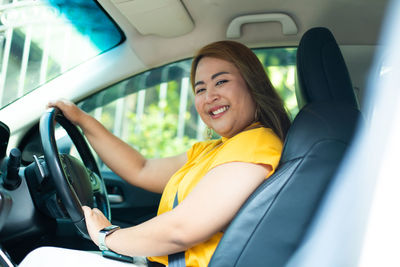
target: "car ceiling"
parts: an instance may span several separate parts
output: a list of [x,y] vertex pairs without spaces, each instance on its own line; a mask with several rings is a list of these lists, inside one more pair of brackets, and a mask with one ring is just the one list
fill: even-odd
[[[246,24],[241,27],[242,36],[236,40],[242,42],[251,47],[266,46],[290,46],[297,45],[302,35],[307,29],[317,26],[327,27],[332,31],[340,45],[376,45],[387,1],[365,0],[232,0],[204,0],[200,1],[190,0],[100,0],[101,5],[108,11],[121,27],[127,36],[128,41],[146,66],[153,66],[168,62],[172,60],[191,56],[200,47],[212,41],[227,39],[226,33],[229,23],[237,16],[252,14],[269,13],[283,13],[292,17],[298,28],[298,33],[293,35],[283,35],[281,26],[279,22]],[[137,19],[133,24],[131,16],[138,16],[138,6],[147,12],[150,16],[143,16],[143,19],[149,19],[157,25],[169,24],[173,27],[182,23],[189,24],[179,14],[175,14],[170,10],[164,13],[167,1],[168,5],[177,4],[185,8],[194,26],[187,25],[190,31],[173,38],[169,38],[154,34],[144,35],[139,32],[136,27],[141,21]],[[149,9],[159,11],[152,14]]]

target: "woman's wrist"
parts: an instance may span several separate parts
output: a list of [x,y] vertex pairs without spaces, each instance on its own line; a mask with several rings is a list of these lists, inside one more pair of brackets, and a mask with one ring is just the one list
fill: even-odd
[[92,116],[81,110],[80,109],[80,114],[78,114],[76,120],[75,119],[75,124],[80,127],[85,134],[90,130],[91,126],[91,124],[93,124],[94,123],[90,121],[96,119],[92,117]]
[[77,120],[76,125],[80,127],[86,137],[90,138],[92,137],[99,136],[99,134],[104,132],[104,130],[107,131],[107,129],[96,119],[90,115],[85,112],[84,113],[83,110],[81,115],[80,113],[79,120]]

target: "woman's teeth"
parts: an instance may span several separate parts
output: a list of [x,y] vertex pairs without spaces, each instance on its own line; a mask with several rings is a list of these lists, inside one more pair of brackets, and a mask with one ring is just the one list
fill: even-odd
[[222,107],[216,110],[211,112],[212,115],[217,115],[225,111],[230,107],[226,106],[223,106],[225,107]]

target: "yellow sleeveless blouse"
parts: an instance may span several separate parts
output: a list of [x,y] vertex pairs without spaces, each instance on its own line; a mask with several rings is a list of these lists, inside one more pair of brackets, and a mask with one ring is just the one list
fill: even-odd
[[[167,184],[164,190],[159,204],[158,215],[168,211],[172,210],[176,192],[178,191],[178,199],[180,203],[193,189],[200,180],[213,168],[219,165],[230,162],[244,162],[270,165],[272,169],[269,176],[274,172],[279,162],[283,146],[282,142],[272,130],[268,128],[260,127],[243,131],[233,137],[199,142],[193,145],[187,152],[188,160],[186,164],[173,175]],[[206,241],[196,245],[185,252],[185,256],[186,266],[207,266],[223,234],[219,232]],[[149,260],[168,265],[168,256],[160,257],[149,257]]]

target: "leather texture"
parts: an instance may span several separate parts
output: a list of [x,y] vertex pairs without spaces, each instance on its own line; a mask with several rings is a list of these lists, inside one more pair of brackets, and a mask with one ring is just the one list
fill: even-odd
[[360,115],[347,69],[339,48],[330,31],[324,28],[315,28],[306,32],[299,45],[297,57],[300,90],[295,93],[302,94],[300,98],[304,100],[304,106],[294,120],[288,132],[280,162],[277,171],[258,188],[247,200],[231,223],[220,242],[208,266],[284,266],[301,242],[318,208],[319,204],[337,169],[353,136]]
[[297,81],[298,83],[296,95],[299,107],[303,107],[308,103],[329,101],[344,102],[355,107],[358,106],[354,93],[352,83],[342,54],[331,32],[325,28],[318,27],[311,29],[304,34],[300,42],[297,52]]

